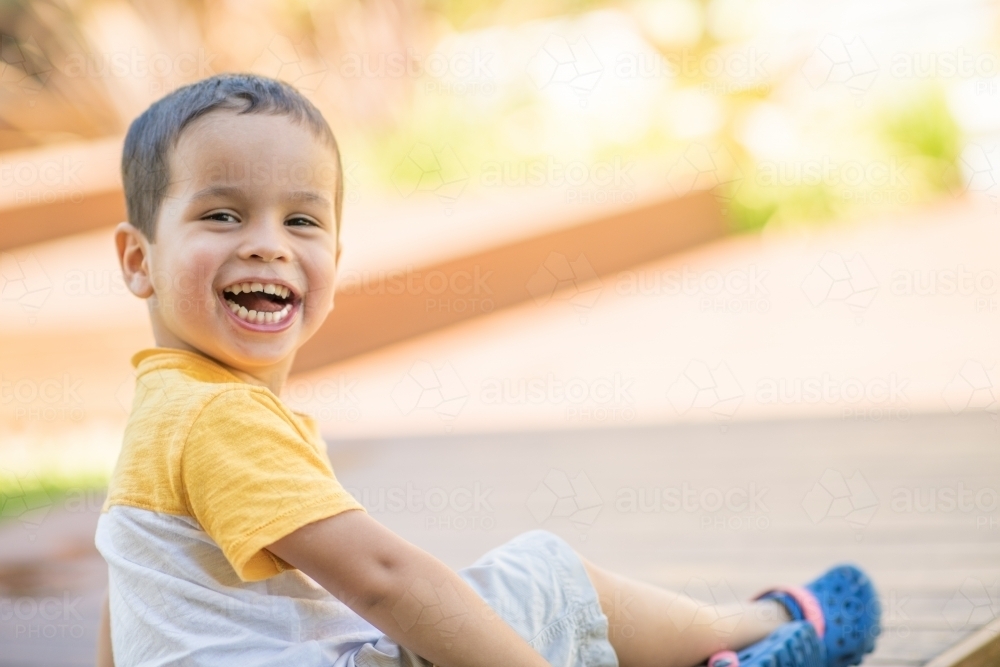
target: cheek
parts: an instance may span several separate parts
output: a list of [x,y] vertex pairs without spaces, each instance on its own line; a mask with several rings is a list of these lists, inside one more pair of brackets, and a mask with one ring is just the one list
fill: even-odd
[[210,250],[190,243],[186,247],[177,247],[169,258],[163,257],[158,266],[154,268],[154,283],[161,299],[170,299],[175,310],[181,314],[202,312],[215,306],[211,287],[216,265],[216,256]]
[[331,300],[335,289],[336,269],[335,254],[326,252],[318,252],[310,257],[306,269],[307,278],[309,282],[310,291],[326,294]]

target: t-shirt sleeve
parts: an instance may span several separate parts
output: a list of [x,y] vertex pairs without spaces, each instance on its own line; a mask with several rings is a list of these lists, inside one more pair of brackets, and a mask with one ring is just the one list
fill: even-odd
[[262,392],[241,388],[223,391],[209,402],[194,421],[180,457],[181,481],[189,510],[205,531],[218,545],[243,581],[257,581],[293,568],[266,550],[267,546],[307,524],[353,509],[365,509],[338,483],[328,460],[286,416],[274,398]]

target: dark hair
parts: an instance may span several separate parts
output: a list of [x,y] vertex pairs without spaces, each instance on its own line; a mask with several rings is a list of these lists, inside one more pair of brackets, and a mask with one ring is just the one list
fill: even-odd
[[229,74],[216,75],[177,89],[154,103],[131,123],[125,139],[121,167],[129,221],[149,239],[154,240],[156,220],[170,183],[169,163],[170,155],[185,127],[196,119],[216,110],[232,110],[239,114],[260,113],[288,116],[307,126],[332,149],[336,159],[337,181],[334,206],[338,233],[343,199],[343,179],[339,150],[333,133],[320,111],[292,85],[266,77],[245,73]]

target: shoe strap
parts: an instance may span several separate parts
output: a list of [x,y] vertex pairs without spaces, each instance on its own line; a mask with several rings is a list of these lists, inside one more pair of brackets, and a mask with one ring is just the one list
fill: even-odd
[[768,590],[753,599],[757,600],[768,598],[772,598],[784,603],[783,598],[787,596],[796,604],[803,620],[810,622],[814,627],[821,640],[825,634],[825,619],[821,605],[813,593],[804,587],[792,586],[780,586]]
[[738,656],[735,652],[726,650],[715,653],[708,659],[707,667],[739,667],[740,662]]

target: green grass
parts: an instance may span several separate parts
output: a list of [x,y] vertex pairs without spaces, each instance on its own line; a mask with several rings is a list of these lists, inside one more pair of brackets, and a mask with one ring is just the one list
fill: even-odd
[[94,509],[101,492],[107,487],[108,476],[95,473],[88,473],[68,475],[50,472],[38,474],[17,474],[5,471],[0,473],[0,524],[19,519],[26,519],[35,513],[60,504],[75,511],[88,507]]

